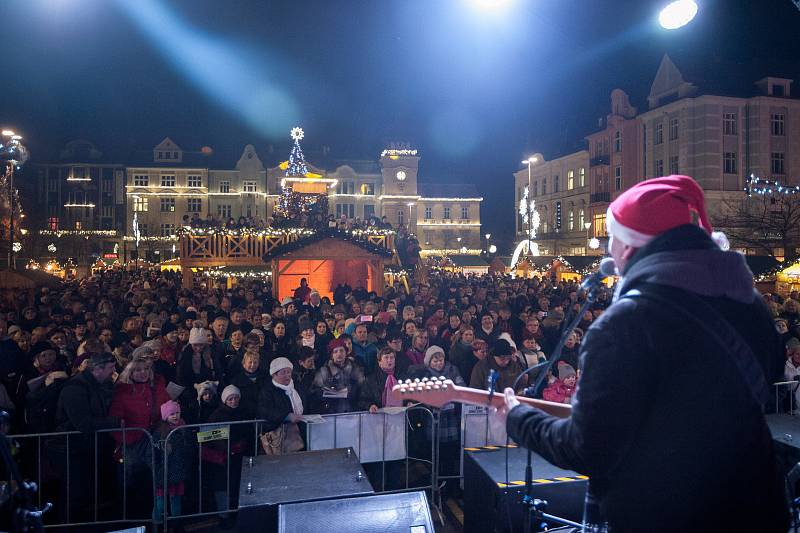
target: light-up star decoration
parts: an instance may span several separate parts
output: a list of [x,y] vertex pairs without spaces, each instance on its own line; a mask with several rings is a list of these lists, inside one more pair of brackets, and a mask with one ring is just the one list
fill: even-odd
[[535,199],[528,202],[529,194],[529,190],[526,186],[523,191],[523,195],[520,201],[519,210],[523,224],[527,226],[527,238],[519,242],[512,257],[511,268],[515,267],[524,249],[528,255],[539,256],[539,251],[538,244],[534,242],[535,237],[541,222],[540,215],[535,207]]
[[304,137],[304,132],[302,128],[300,127],[293,127],[290,133],[292,139],[296,141],[302,140]]

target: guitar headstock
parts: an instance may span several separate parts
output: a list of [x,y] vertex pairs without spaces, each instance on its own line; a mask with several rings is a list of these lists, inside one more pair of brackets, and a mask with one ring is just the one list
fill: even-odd
[[414,400],[435,407],[440,407],[452,401],[457,394],[452,380],[441,377],[421,378],[413,379],[402,380],[392,388],[392,393],[395,399],[400,400]]

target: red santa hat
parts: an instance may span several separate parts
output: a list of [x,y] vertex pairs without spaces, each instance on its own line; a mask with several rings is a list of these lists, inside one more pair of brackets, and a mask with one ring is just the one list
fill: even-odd
[[687,224],[694,224],[705,230],[721,248],[728,249],[727,239],[722,233],[714,232],[706,213],[703,190],[692,177],[678,175],[649,179],[637,184],[621,194],[607,209],[606,226],[611,236],[635,248],[643,247],[657,236],[676,227]]

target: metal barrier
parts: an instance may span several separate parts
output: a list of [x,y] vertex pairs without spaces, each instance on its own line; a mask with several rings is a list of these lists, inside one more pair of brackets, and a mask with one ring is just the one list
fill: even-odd
[[[159,445],[159,449],[163,452],[163,476],[160,480],[164,499],[163,514],[160,518],[166,526],[171,519],[182,519],[231,513],[239,510],[231,508],[231,457],[231,427],[246,426],[252,426],[253,440],[253,447],[251,451],[254,455],[258,455],[260,444],[259,440],[261,420],[248,420],[185,425],[173,429]],[[177,516],[170,516],[171,506],[169,501],[169,462],[170,450],[176,445],[176,441],[185,431],[191,431],[197,446],[197,466],[198,470],[197,487],[197,497],[198,509],[196,513],[181,513]],[[224,467],[226,475],[225,508],[211,511],[203,511],[204,486],[203,479],[203,452],[204,446],[219,440],[226,440],[225,461],[220,466]],[[239,487],[237,483],[233,488],[237,495]],[[241,468],[234,476],[241,476]],[[219,506],[219,499],[215,496],[215,503]],[[157,496],[154,490],[154,508]],[[243,448],[241,457],[243,458],[245,451]]]
[[[39,488],[37,505],[41,508],[43,501],[43,491],[52,488],[43,483],[44,468],[42,439],[48,440],[45,444],[48,474],[54,474],[53,478],[59,481],[59,499],[57,512],[44,515],[46,528],[76,526],[94,524],[120,524],[134,522],[151,522],[154,518],[128,517],[128,477],[130,473],[131,465],[128,459],[132,452],[131,446],[124,444],[130,432],[140,432],[144,440],[144,451],[149,454],[149,470],[153,472],[155,457],[152,435],[143,428],[122,428],[99,430],[92,434],[85,434],[78,431],[13,435],[7,437],[19,445],[18,462],[22,462],[21,471],[23,478],[32,479],[27,464],[32,448],[28,447],[26,441],[36,441],[35,469],[36,473],[35,478]],[[101,449],[100,434],[120,433],[122,442],[116,446],[121,454],[120,462],[114,459],[113,464],[122,464],[122,517],[100,520],[99,479],[99,465],[98,456]],[[93,520],[70,521],[75,511],[71,505],[75,497],[82,498],[86,496],[83,492],[72,492],[85,487],[86,481],[72,462],[73,458],[79,462],[78,469],[87,466],[80,460],[85,458],[86,447],[93,446],[91,461],[94,476],[91,503],[93,510]],[[66,519],[52,522],[52,517],[61,515]],[[84,442],[70,444],[70,440],[82,439]],[[111,464],[113,455],[109,454],[105,459]],[[118,477],[114,476],[114,483],[118,485]],[[153,490],[155,490],[155,480],[152,475]],[[61,439],[65,443],[61,449]]]
[[781,396],[783,395],[788,396],[789,414],[794,414],[795,408],[795,394],[799,385],[800,387],[800,382],[793,380],[789,381],[777,382],[773,384],[775,391],[775,412],[780,413]]
[[[383,412],[376,413],[356,412],[322,415],[326,422],[321,424],[307,424],[306,440],[308,444],[309,450],[338,448],[352,446],[356,451],[362,463],[381,463],[381,489],[376,491],[380,493],[394,493],[421,489],[435,491],[437,470],[435,466],[437,438],[432,438],[430,445],[430,459],[412,456],[409,444],[409,428],[413,422],[408,418],[417,414],[430,422],[431,435],[438,436],[438,421],[431,410],[424,406],[419,405],[403,410],[402,457],[395,457],[399,454],[392,453],[387,459],[387,418],[400,415]],[[364,452],[364,436],[365,421],[377,420],[380,416],[381,438],[379,460],[372,461],[372,455]],[[400,489],[386,490],[386,463],[404,459],[405,465],[405,487]],[[411,461],[430,465],[430,483],[409,487],[409,474]],[[329,430],[326,426],[331,420],[333,424],[332,437],[329,444],[321,444],[322,439],[314,435],[314,431]],[[358,428],[355,434],[346,430],[354,425]],[[418,421],[417,429],[424,429],[423,425]],[[340,431],[340,425],[346,428]]]

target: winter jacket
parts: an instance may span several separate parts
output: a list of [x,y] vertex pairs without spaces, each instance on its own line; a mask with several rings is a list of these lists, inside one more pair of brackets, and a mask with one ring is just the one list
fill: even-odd
[[[352,412],[357,410],[357,404],[361,388],[365,379],[363,371],[359,365],[348,359],[343,366],[335,365],[331,359],[322,367],[316,373],[312,389],[313,402],[319,412],[327,414],[336,413]],[[324,398],[324,389],[340,391],[347,388],[347,396],[343,398]]]
[[[160,413],[160,406],[170,399],[162,379],[157,377],[152,385],[148,383],[135,383],[131,384],[118,382],[115,386],[113,398],[109,412],[111,416],[119,417],[124,423],[124,427],[128,429],[135,428],[141,428],[150,432],[159,425],[161,420]],[[144,437],[144,432],[134,430],[125,433],[125,443],[129,445],[134,443]],[[115,432],[111,435],[120,444],[123,440],[123,432]]]
[[[262,424],[261,430],[264,432],[276,429],[285,421],[287,416],[294,411],[290,400],[285,391],[277,387],[273,384],[270,378],[262,388],[258,400],[258,418],[266,420],[266,423]],[[295,389],[300,397],[304,407],[304,413],[307,412],[306,399],[306,394],[295,384]]]
[[[488,388],[487,382],[491,370],[496,370],[499,375],[495,388],[495,392],[501,392],[507,387],[511,387],[518,376],[524,369],[519,361],[514,357],[506,367],[500,367],[496,362],[494,356],[488,355],[486,358],[478,362],[473,368],[469,383],[470,387],[487,390]],[[524,376],[519,382],[516,390],[518,392],[527,385],[527,380]]]
[[233,376],[229,383],[239,388],[241,395],[240,404],[238,410],[243,412],[246,419],[255,419],[257,414],[260,391],[270,381],[270,377],[264,372],[259,369],[256,373],[255,380],[250,379],[253,376],[248,376],[240,365],[238,372]]
[[[635,253],[624,271],[617,295],[640,290],[640,297],[618,299],[585,333],[580,356],[581,379],[572,402],[572,417],[561,420],[526,406],[517,406],[509,413],[507,427],[510,436],[556,465],[590,476],[590,488],[613,531],[735,531],[784,532],[789,527],[781,480],[776,472],[772,439],[762,411],[731,354],[680,313],[648,298],[648,293],[686,291],[702,299],[728,321],[755,353],[768,383],[773,383],[783,368],[783,352],[767,308],[754,292],[752,276],[741,254],[719,250],[703,230],[687,224],[660,235]],[[702,322],[705,318],[694,308],[689,309]]]
[[97,382],[90,370],[86,370],[70,378],[63,386],[58,402],[56,415],[57,431],[79,431],[83,433],[92,433],[98,430],[120,427],[120,419],[110,413],[113,394],[111,383],[102,384]]
[[544,389],[543,394],[543,399],[549,401],[559,403],[569,403],[569,399],[574,395],[575,387],[569,387],[561,380],[556,380]]

